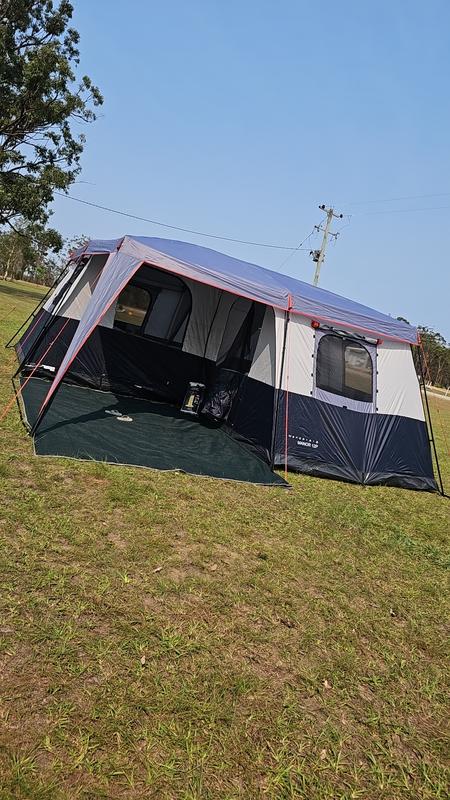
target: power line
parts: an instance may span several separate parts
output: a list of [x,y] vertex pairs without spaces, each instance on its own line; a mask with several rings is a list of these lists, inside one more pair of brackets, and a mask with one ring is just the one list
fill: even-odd
[[442,197],[446,197],[450,196],[450,192],[443,193],[427,194],[417,195],[413,195],[396,197],[392,198],[382,199],[373,199],[362,201],[347,201],[344,205],[351,205],[378,204],[391,202],[395,202],[403,200],[423,199],[428,198]]
[[278,269],[281,269],[294,254],[298,251],[302,249],[302,245],[304,245],[311,237],[316,231],[316,228],[314,227],[307,237],[298,244],[296,248],[291,251],[282,262],[278,267]]
[[355,212],[355,215],[359,216],[366,215],[394,214],[397,213],[407,213],[422,212],[439,210],[450,209],[450,205],[444,205],[446,206],[432,207],[415,208],[407,209],[398,209],[382,210],[367,212]]
[[105,211],[136,220],[145,222],[162,227],[194,235],[225,241],[259,247],[282,250],[289,250],[293,253],[300,249],[302,242],[298,247],[242,240],[226,236],[212,234],[164,223],[127,212],[104,206],[100,204],[80,199],[71,195],[60,192],[55,192],[56,195],[67,198],[79,203]]

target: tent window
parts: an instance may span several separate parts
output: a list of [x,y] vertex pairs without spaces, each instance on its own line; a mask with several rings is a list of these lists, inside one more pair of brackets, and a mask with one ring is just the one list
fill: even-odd
[[316,384],[318,388],[359,401],[372,403],[373,399],[373,366],[371,357],[367,349],[359,342],[330,334],[322,337],[318,345],[316,365]]
[[189,292],[183,290],[178,291],[171,288],[163,288],[157,294],[151,312],[148,317],[144,329],[144,335],[159,339],[181,344],[183,340],[189,317],[191,302]]
[[114,327],[124,331],[175,345],[181,348],[191,311],[191,295],[189,290],[181,280],[171,275],[166,275],[155,269],[144,267],[139,272],[138,280],[131,281],[119,296],[117,303],[114,322]]
[[140,330],[143,324],[152,300],[150,292],[142,287],[129,284],[121,293],[117,302],[115,317],[114,326],[128,332],[136,332]]

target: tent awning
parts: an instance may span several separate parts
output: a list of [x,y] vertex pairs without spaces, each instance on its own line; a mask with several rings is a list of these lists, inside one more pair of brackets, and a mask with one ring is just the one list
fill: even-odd
[[394,339],[413,344],[418,344],[417,330],[414,326],[334,293],[252,263],[240,260],[211,249],[180,241],[146,237],[127,236],[113,240],[91,240],[79,253],[102,253],[118,251],[133,256],[140,262],[148,262],[162,268],[278,308],[285,309],[289,307],[291,311],[326,323],[351,327],[365,331],[377,337]]

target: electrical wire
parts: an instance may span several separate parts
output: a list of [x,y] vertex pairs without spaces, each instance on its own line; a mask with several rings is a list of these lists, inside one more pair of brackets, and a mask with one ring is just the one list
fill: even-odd
[[354,212],[357,216],[370,215],[392,214],[401,213],[409,213],[431,211],[450,209],[450,205],[445,205],[447,206],[431,207],[416,208],[406,209],[399,209],[381,210],[370,212]]
[[417,195],[403,196],[391,198],[381,199],[373,199],[362,201],[348,201],[341,204],[350,206],[357,205],[374,204],[378,204],[392,202],[397,202],[403,200],[423,199],[428,198],[442,197],[446,197],[450,196],[450,192],[444,192],[446,193],[427,194]]
[[291,254],[290,252],[277,268],[278,270],[282,268],[293,255],[297,252],[302,249],[302,247],[311,237],[316,231],[316,228],[314,227],[307,237],[298,244],[296,248],[292,249]]
[[126,212],[72,196],[61,192],[55,192],[56,195],[72,200],[79,203],[105,211],[136,220],[145,222],[162,227],[198,236],[252,246],[281,250],[289,250],[293,253],[301,247],[281,245],[270,243],[265,243],[243,240],[226,236],[216,235],[165,223]]

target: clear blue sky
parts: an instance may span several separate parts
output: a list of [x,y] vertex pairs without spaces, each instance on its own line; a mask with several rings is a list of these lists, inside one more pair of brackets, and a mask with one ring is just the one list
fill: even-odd
[[[450,216],[450,3],[446,0],[379,0],[375,3],[296,0],[204,0],[157,2],[146,0],[74,0],[74,24],[81,33],[81,68],[97,83],[106,98],[99,121],[88,127],[81,182],[70,189],[78,197],[177,225],[233,237],[296,246],[322,218],[317,204],[324,202],[353,217],[334,226],[343,230],[336,244],[329,247],[320,285],[394,315],[435,327],[450,339],[450,290],[447,234]],[[87,208],[64,198],[55,200],[53,224],[67,236],[86,234],[96,238],[130,234],[156,235],[193,241],[278,270],[286,252],[205,240]],[[281,270],[311,282],[314,268],[307,252],[297,252]],[[428,197],[369,203],[417,195]],[[317,248],[317,237],[307,244]]]

